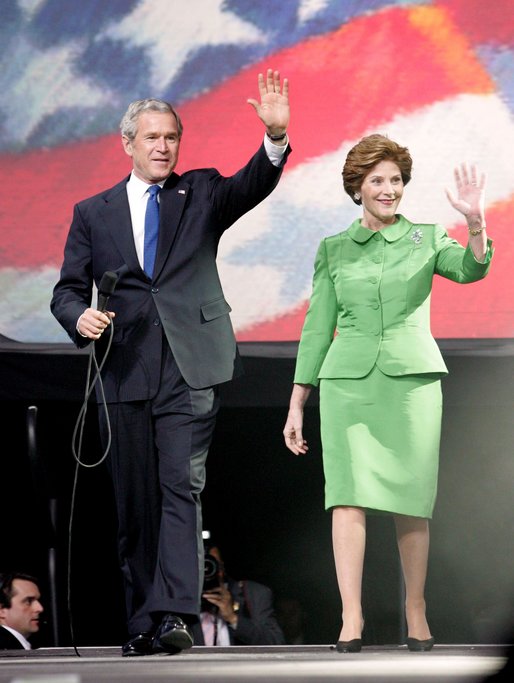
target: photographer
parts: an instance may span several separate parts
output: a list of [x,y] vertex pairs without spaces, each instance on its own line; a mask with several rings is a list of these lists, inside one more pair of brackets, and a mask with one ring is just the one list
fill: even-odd
[[219,548],[210,540],[204,542],[205,550],[205,574],[200,623],[193,626],[195,645],[219,646],[244,645],[285,645],[285,639],[274,613],[272,592],[267,586],[250,580],[237,581],[226,575],[223,562]]

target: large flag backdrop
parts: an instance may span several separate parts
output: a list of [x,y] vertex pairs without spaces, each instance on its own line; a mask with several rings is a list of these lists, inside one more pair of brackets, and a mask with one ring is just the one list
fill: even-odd
[[0,187],[0,334],[25,343],[69,341],[49,312],[49,299],[58,274],[74,202],[113,185],[130,171],[130,160],[121,150],[118,123],[129,101],[153,95],[174,102],[186,124],[178,171],[212,165],[229,175],[248,159],[262,139],[262,128],[246,99],[256,95],[256,75],[272,66],[290,79],[292,111],[290,137],[293,150],[280,184],[270,198],[238,222],[222,239],[219,257],[220,272],[240,341],[288,341],[298,339],[311,287],[313,259],[321,237],[344,230],[359,211],[343,192],[340,172],[348,149],[365,134],[379,131],[408,146],[414,158],[413,178],[402,203],[402,212],[413,221],[442,223],[460,242],[466,242],[466,227],[446,200],[444,188],[453,184],[453,168],[462,161],[474,162],[487,172],[487,221],[497,252],[487,280],[463,287],[437,278],[433,298],[433,331],[437,338],[514,338],[514,170],[514,16],[511,0],[427,0],[109,0],[81,0],[3,0],[0,27],[1,60]]

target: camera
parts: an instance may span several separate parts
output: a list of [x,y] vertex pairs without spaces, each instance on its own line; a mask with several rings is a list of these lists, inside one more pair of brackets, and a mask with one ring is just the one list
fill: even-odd
[[211,554],[207,553],[205,556],[204,573],[203,592],[210,591],[220,586],[220,576],[221,566],[217,559]]

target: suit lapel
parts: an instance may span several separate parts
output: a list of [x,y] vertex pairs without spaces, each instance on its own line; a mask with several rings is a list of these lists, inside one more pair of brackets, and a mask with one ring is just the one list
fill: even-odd
[[166,182],[160,195],[160,224],[156,260],[154,270],[154,279],[157,278],[167,260],[176,238],[180,221],[186,204],[190,186],[187,182],[183,181],[180,176],[176,174],[172,174]]
[[100,207],[100,212],[106,224],[108,230],[129,269],[133,272],[139,271],[143,273],[138,260],[136,251],[134,241],[130,211],[126,189],[126,185],[128,177],[103,195],[104,204]]
[[[138,260],[134,242],[129,204],[126,189],[127,178],[102,195],[103,203],[99,210],[106,224],[107,228],[130,270],[144,274]],[[181,179],[179,175],[173,173],[166,182],[160,195],[160,222],[159,235],[154,273],[154,279],[158,276],[166,261],[174,243],[190,189],[190,185]]]
[[0,641],[3,648],[8,649],[14,649],[18,650],[20,649],[25,649],[20,640],[6,628],[0,625]]

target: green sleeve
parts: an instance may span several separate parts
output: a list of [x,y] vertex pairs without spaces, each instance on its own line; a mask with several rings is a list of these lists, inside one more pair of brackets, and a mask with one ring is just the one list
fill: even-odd
[[294,381],[296,383],[317,385],[319,372],[329,347],[333,340],[337,317],[337,300],[333,282],[329,274],[326,241],[322,240],[316,255],[310,303],[305,318],[298,351]]
[[469,245],[463,247],[459,242],[454,239],[449,237],[446,231],[441,226],[435,225],[435,238],[437,255],[435,272],[445,278],[461,283],[469,283],[477,281],[484,278],[488,273],[494,251],[492,247],[492,241],[488,240],[487,250],[484,262],[477,261]]

